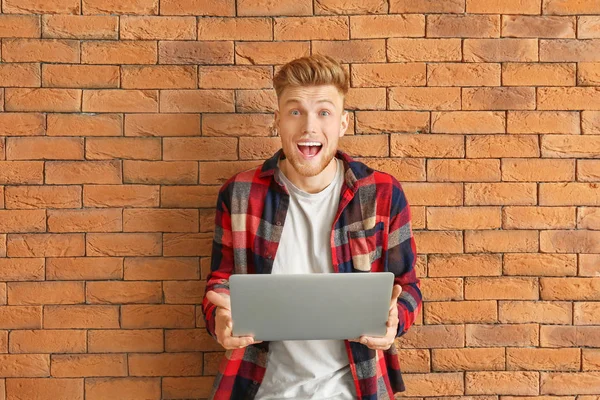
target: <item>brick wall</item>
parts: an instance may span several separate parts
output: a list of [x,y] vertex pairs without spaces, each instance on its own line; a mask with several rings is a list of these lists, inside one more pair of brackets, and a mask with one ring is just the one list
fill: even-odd
[[351,71],[352,85],[347,102],[353,118],[349,135],[342,140],[342,149],[399,178],[412,205],[419,255],[418,269],[426,302],[418,325],[398,343],[410,397],[473,396],[481,400],[514,400],[514,396],[561,395],[560,400],[596,400],[600,394],[600,43],[600,1],[594,0],[157,0],[2,0],[0,88],[0,242],[0,400],[199,399],[207,397],[221,352],[204,331],[199,305],[209,264],[215,200],[219,185],[233,173],[256,165],[278,148],[278,140],[267,133],[275,103],[271,82],[274,68],[295,57],[322,51],[341,60]]

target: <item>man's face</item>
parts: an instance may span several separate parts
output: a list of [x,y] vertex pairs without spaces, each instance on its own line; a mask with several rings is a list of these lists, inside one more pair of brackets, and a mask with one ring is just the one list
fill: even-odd
[[321,173],[332,160],[337,149],[339,138],[343,136],[348,126],[349,116],[343,109],[343,97],[334,85],[291,87],[284,90],[278,102],[279,110],[275,112],[275,123],[282,141],[282,146],[286,157],[290,164],[299,175],[306,177],[312,177]]

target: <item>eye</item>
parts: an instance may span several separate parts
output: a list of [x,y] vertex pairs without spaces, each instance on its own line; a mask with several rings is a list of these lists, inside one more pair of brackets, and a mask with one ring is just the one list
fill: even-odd
[[300,112],[297,110],[291,110],[290,113],[290,115],[296,115],[294,116],[300,115]]
[[329,116],[331,113],[327,110],[322,110],[320,113],[321,116]]

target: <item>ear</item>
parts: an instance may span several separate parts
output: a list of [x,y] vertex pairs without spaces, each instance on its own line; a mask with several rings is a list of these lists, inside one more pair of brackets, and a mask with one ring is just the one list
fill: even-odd
[[340,137],[344,136],[348,128],[349,124],[349,119],[350,119],[349,115],[350,115],[348,111],[344,110],[343,113],[341,120],[341,124],[339,137]]
[[279,122],[280,114],[278,110],[275,110],[274,113],[274,119],[271,126],[272,127],[273,135],[276,136],[275,132],[278,132],[279,128]]

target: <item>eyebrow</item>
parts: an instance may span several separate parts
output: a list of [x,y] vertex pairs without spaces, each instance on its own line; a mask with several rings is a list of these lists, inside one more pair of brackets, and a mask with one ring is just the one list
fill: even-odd
[[[321,99],[316,102],[318,103],[328,103],[335,107],[335,105],[331,100],[327,99]],[[291,98],[293,99],[287,99],[289,100],[285,101],[284,105],[286,105],[290,103],[299,103],[301,102],[297,99]]]

